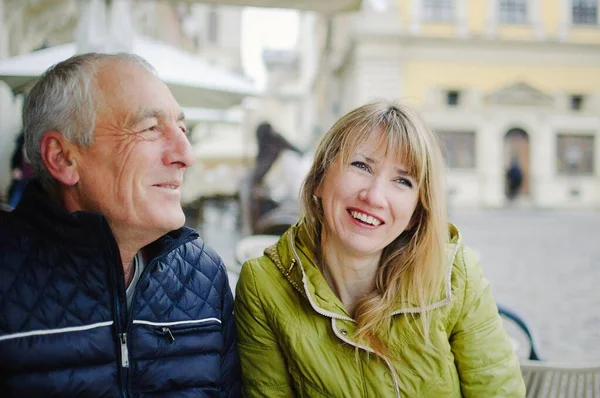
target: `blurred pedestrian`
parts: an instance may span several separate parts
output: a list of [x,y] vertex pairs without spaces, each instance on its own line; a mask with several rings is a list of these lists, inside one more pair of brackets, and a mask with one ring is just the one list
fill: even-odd
[[185,170],[194,162],[182,111],[166,85],[158,79],[152,67],[142,58],[129,54],[80,54],[56,65],[43,74],[25,101],[23,116],[25,145],[36,177],[27,185],[20,204],[10,213],[0,212],[0,389],[3,397],[76,396],[96,397],[139,396],[240,396],[240,373],[233,314],[233,302],[225,267],[217,254],[200,240],[196,232],[184,226],[180,190]]
[[508,184],[508,194],[507,192],[508,199],[512,200],[517,197],[522,185],[523,181],[523,173],[521,168],[517,159],[513,159],[509,168],[507,171],[506,176]]
[[8,205],[14,208],[18,204],[24,189],[25,185],[33,175],[31,166],[25,151],[23,131],[17,137],[15,148],[11,157],[11,161],[10,165],[11,171],[11,182],[7,193]]
[[264,256],[244,263],[238,283],[235,305],[243,379],[243,392],[246,397],[288,397],[293,396],[368,397],[525,397],[525,389],[517,357],[504,330],[491,291],[473,252],[464,246],[458,230],[447,222],[445,199],[443,159],[435,137],[410,110],[401,105],[382,102],[360,107],[340,119],[322,139],[301,195],[305,216],[285,233],[276,245],[266,249]]
[[274,130],[271,124],[267,122],[263,122],[257,127],[256,136],[258,148],[255,167],[250,178],[250,199],[248,204],[250,216],[246,217],[251,225],[253,231],[258,220],[262,216],[280,205],[272,198],[269,190],[264,182],[264,178],[271,169],[273,165],[285,150],[293,151],[301,155],[302,153],[299,149]]
[[284,150],[291,150],[301,155],[302,153],[297,147],[292,144],[281,135],[273,130],[271,123],[263,122],[257,127],[256,134],[258,149],[255,168],[253,172],[253,183],[255,186],[262,183],[263,179],[277,159]]

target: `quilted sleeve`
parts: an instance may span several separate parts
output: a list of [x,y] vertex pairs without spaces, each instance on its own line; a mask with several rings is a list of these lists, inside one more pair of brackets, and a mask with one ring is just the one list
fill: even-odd
[[[239,337],[239,348],[242,367],[242,381],[244,397],[260,397],[271,398],[295,396],[285,360],[277,341],[277,337],[270,325],[261,300],[260,291],[257,285],[257,279],[252,266],[260,264],[251,262],[244,264],[236,289],[235,310],[236,323]],[[265,276],[259,279],[264,287],[269,279]]]
[[237,344],[237,340],[235,322],[233,314],[233,298],[229,283],[225,266],[221,261],[221,266],[223,277],[219,287],[222,293],[222,316],[223,350],[221,353],[221,398],[236,398],[241,396],[241,372]]
[[525,397],[525,388],[518,360],[502,324],[497,307],[491,293],[490,284],[484,277],[481,268],[472,252],[464,248],[455,261],[459,261],[459,268],[464,278],[464,293],[462,308],[457,322],[452,332],[450,341],[460,379],[462,393],[464,397],[487,397],[518,398]]

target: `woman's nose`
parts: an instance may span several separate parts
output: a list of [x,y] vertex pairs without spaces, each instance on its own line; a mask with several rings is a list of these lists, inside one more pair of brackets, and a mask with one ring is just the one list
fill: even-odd
[[359,193],[359,198],[371,206],[376,207],[380,207],[384,206],[385,202],[385,194],[383,184],[379,179],[373,179],[370,184],[364,187]]

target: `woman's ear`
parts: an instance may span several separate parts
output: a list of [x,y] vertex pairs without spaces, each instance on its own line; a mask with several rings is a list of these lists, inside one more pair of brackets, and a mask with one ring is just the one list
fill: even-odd
[[63,135],[56,131],[49,131],[44,134],[41,143],[41,154],[42,160],[49,173],[57,180],[61,183],[67,186],[74,186],[79,180],[79,176],[76,159],[77,155],[76,147],[65,139]]
[[321,188],[321,184],[319,184],[315,190],[313,192],[313,198],[319,198],[321,197],[321,193],[322,189]]

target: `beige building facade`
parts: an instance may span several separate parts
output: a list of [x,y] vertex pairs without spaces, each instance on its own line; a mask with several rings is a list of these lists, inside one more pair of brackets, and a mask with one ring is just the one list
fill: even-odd
[[516,203],[541,208],[600,208],[600,17],[598,0],[392,0],[383,13],[365,7],[359,14],[333,19],[333,42],[329,60],[332,78],[328,81],[327,110],[324,125],[352,108],[378,98],[398,99],[417,108],[443,141],[448,167],[447,177],[450,201],[452,206],[501,207],[508,204],[506,170],[513,161],[517,161],[525,177]]

